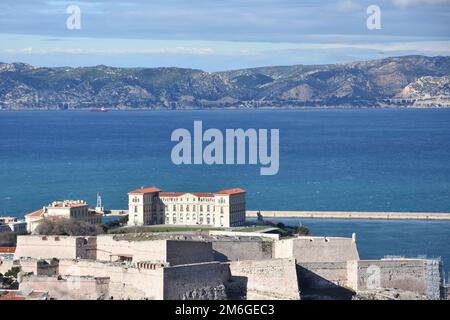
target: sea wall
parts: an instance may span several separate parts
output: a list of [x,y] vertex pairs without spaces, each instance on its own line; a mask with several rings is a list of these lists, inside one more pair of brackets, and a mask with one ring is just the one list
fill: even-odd
[[240,290],[241,297],[245,297],[249,300],[264,299],[299,299],[299,289],[297,281],[296,267],[294,259],[271,259],[273,260],[249,261],[235,261],[229,263],[232,276],[230,285],[234,295]]
[[360,212],[340,211],[252,211],[246,210],[246,218],[256,218],[258,212],[260,212],[263,217],[268,218],[313,218],[336,219],[361,219],[406,220],[450,220],[450,213],[430,213],[422,212],[424,213],[416,212]]

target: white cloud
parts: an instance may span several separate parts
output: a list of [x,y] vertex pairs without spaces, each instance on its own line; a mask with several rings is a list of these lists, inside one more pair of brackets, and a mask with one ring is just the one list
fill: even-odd
[[404,8],[413,7],[423,5],[450,5],[450,0],[393,0],[393,3],[398,6]]
[[339,0],[337,4],[337,8],[338,12],[343,13],[352,13],[358,11],[360,11],[362,7],[361,4],[355,1],[351,0]]
[[87,48],[38,48],[27,47],[19,49],[5,49],[4,52],[11,54],[100,54],[115,55],[138,54],[182,54],[205,55],[215,52],[212,48],[193,48],[185,47],[149,48],[127,49],[111,48],[107,49]]

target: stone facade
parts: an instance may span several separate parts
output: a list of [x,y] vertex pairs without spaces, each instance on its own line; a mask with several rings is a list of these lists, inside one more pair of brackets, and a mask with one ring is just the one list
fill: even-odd
[[239,189],[234,189],[224,190],[213,193],[166,192],[162,192],[157,188],[143,188],[129,192],[129,226],[138,226],[154,224],[197,225],[205,225],[219,227],[233,227],[243,225],[245,221],[246,202],[245,201],[245,190]]
[[92,224],[100,224],[102,221],[102,215],[97,213],[93,210],[89,209],[88,205],[85,201],[79,200],[65,200],[61,201],[55,201],[47,206],[26,215],[25,218],[27,225],[27,232],[34,233],[39,224],[45,219],[56,219],[60,218],[86,221]]

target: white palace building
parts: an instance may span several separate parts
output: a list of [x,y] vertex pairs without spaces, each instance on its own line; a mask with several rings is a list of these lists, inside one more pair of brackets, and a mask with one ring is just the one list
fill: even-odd
[[162,192],[157,188],[142,188],[128,192],[129,200],[129,226],[138,226],[160,224],[187,225],[205,225],[219,227],[236,227],[244,224],[246,209],[245,190],[239,188],[224,190],[212,193],[180,192]]

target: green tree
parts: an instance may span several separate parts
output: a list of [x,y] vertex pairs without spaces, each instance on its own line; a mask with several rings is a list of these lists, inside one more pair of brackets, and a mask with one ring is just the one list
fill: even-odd
[[297,227],[297,230],[296,230],[299,235],[303,235],[305,236],[310,234],[310,230],[306,227],[301,225]]

